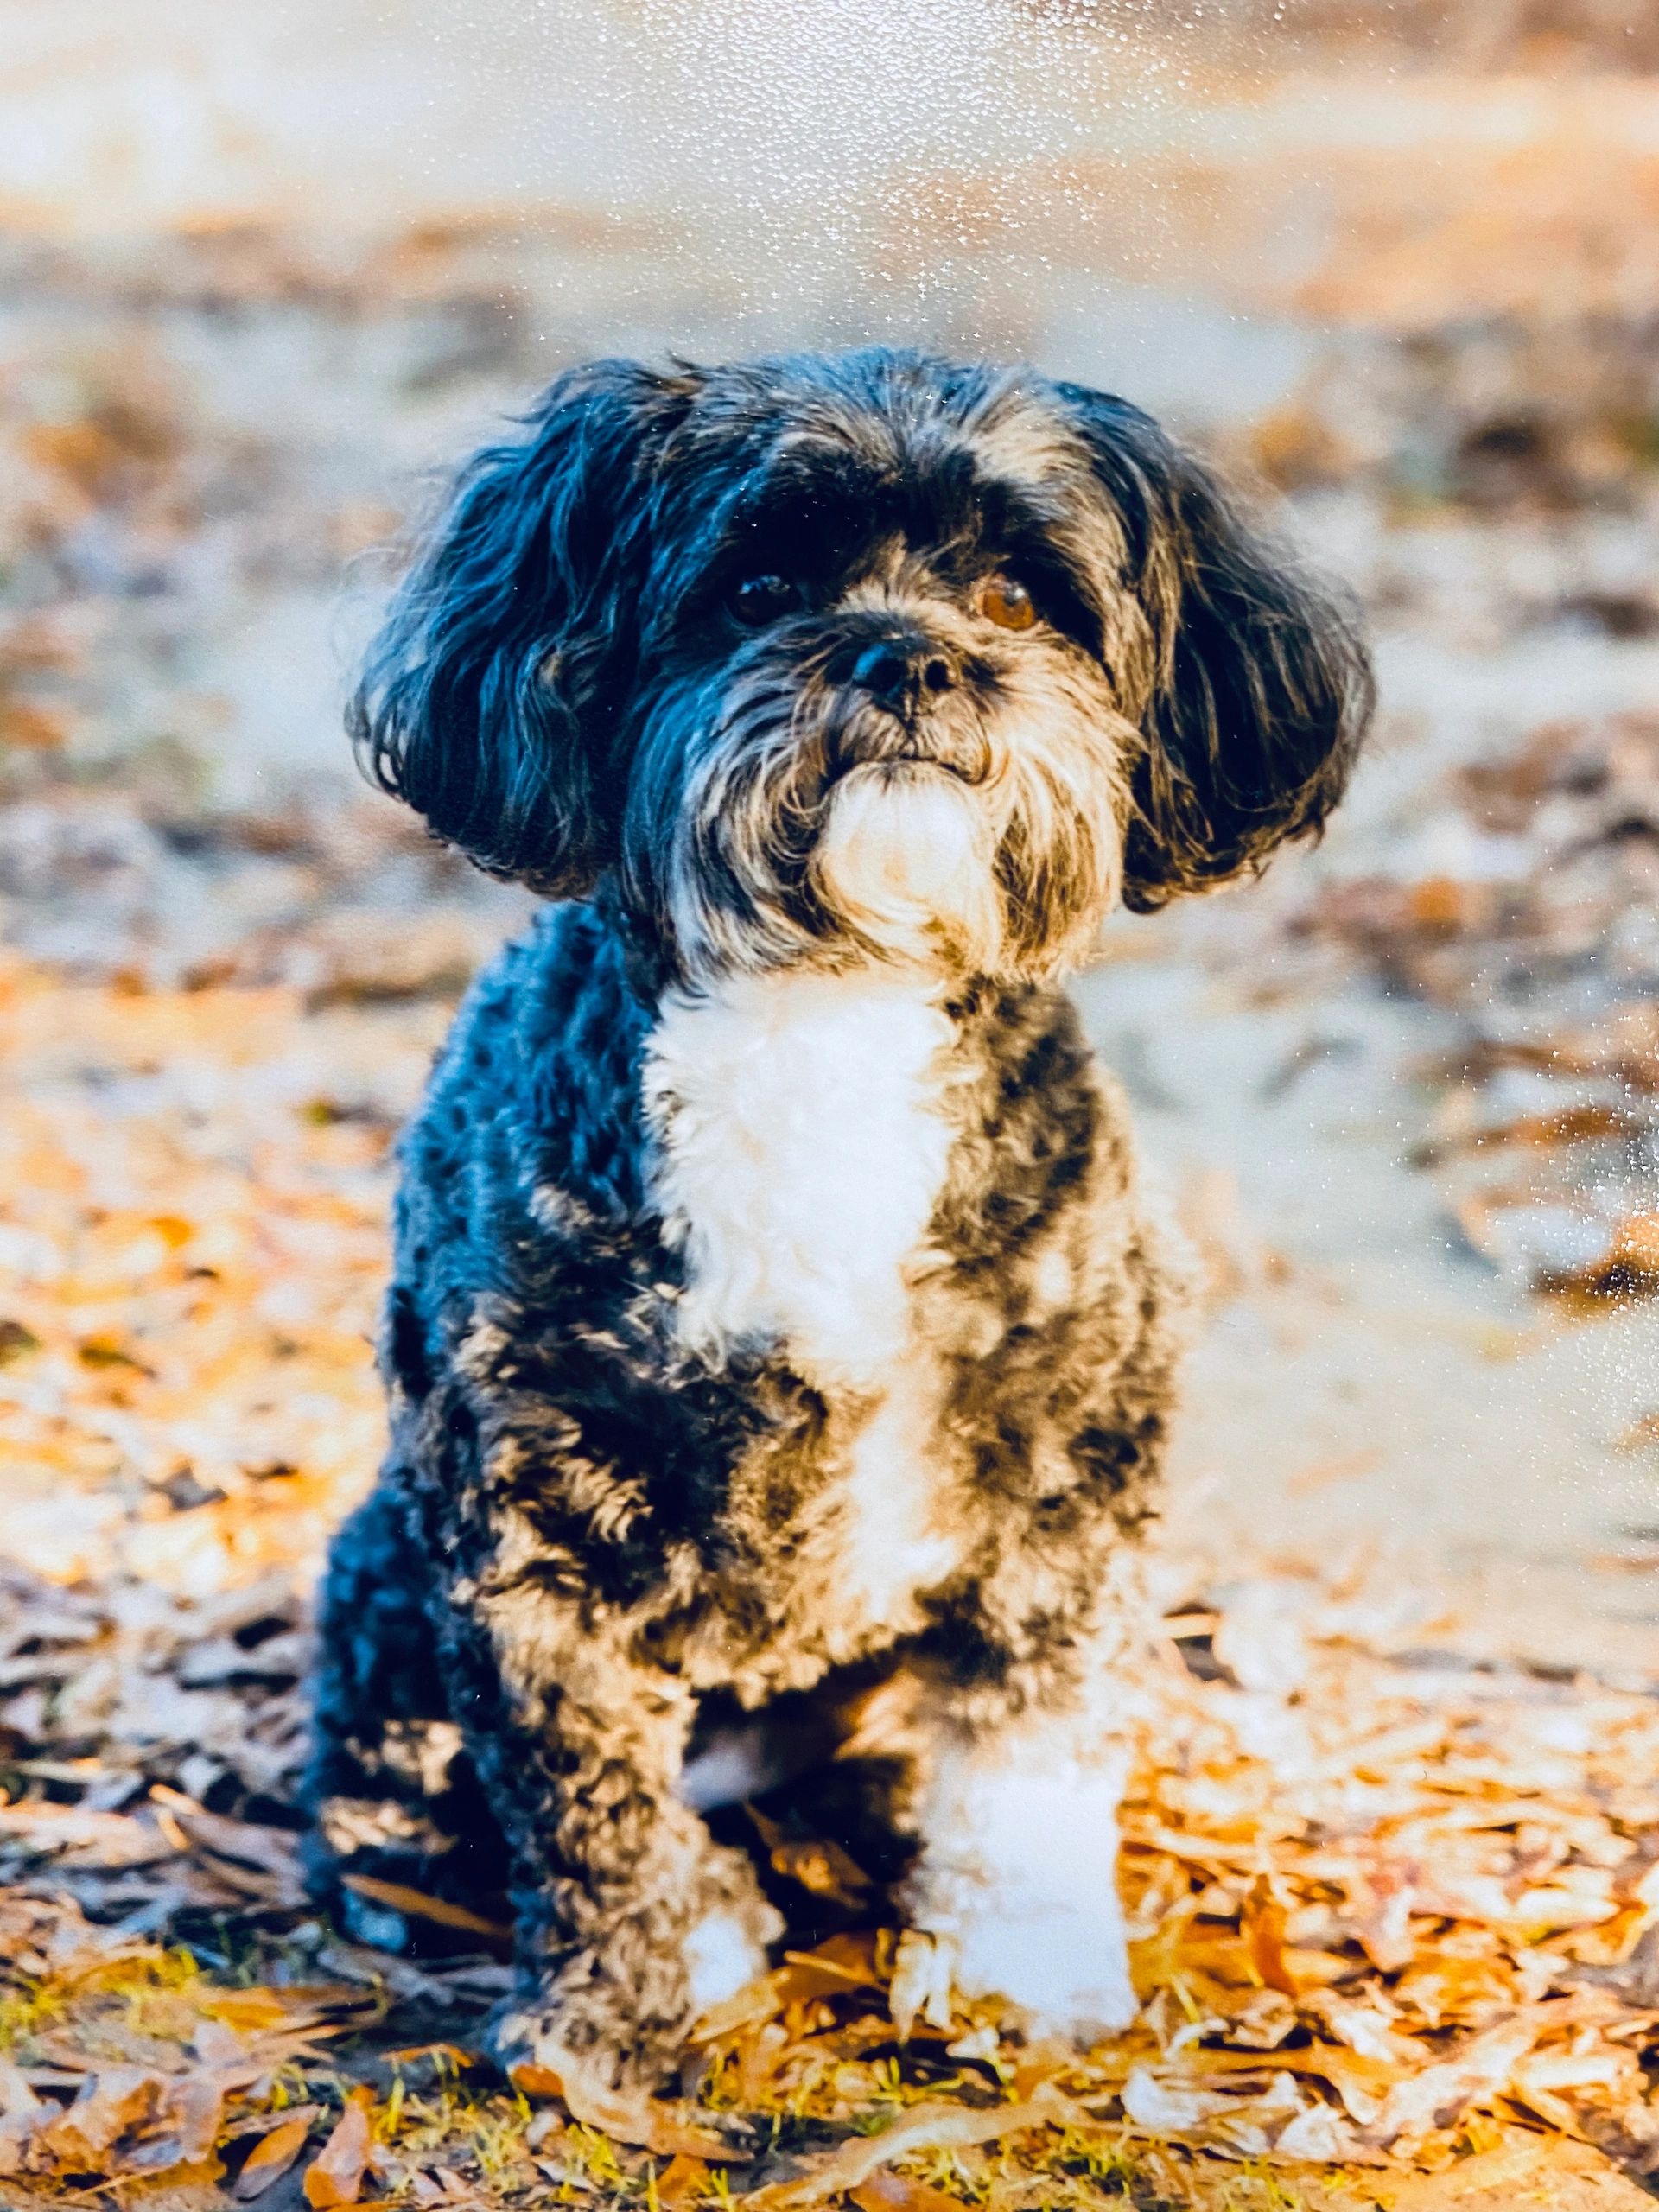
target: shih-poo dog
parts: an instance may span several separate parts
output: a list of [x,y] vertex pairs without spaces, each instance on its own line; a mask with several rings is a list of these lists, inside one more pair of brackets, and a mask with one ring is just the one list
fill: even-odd
[[1207,469],[1125,400],[1041,377],[870,349],[707,369],[604,361],[561,376],[515,435],[473,458],[370,651],[353,727],[372,773],[455,848],[549,902],[472,988],[406,1137],[383,1347],[393,1442],[377,1487],[337,1535],[323,1594],[310,1803],[315,1885],[368,1941],[413,1941],[398,1885],[461,1904],[510,1898],[518,1985],[494,2023],[496,2053],[613,2092],[659,2086],[696,2016],[756,1975],[782,1930],[777,1879],[743,1848],[740,1801],[813,1785],[904,1923],[946,1944],[959,1992],[998,1996],[1040,2032],[1103,2032],[1134,2014],[1114,1872],[1136,1538],[1153,1509],[1170,1409],[1180,1290],[1137,1186],[1123,1097],[1087,1051],[1060,982],[1118,903],[1142,912],[1256,868],[1277,845],[1317,831],[1344,785],[1371,710],[1369,667],[1348,611],[1244,522]]

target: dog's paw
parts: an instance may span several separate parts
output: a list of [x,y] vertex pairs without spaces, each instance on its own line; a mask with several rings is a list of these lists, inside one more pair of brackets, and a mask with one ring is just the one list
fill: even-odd
[[974,1919],[954,1931],[956,1987],[965,1997],[1001,1996],[1020,2010],[1032,2031],[1087,2043],[1128,2028],[1139,2009],[1130,1979],[1123,1928],[1114,1901],[1104,1910],[1049,1904],[1026,1904]]
[[629,2141],[643,2139],[632,2130],[652,2093],[669,2077],[673,2052],[613,2032],[609,2038],[597,2037],[574,2007],[555,2000],[550,2003],[507,2001],[493,2012],[486,2031],[486,2046],[499,2069],[515,2087],[533,2095],[561,2096],[576,2119]]
[[[488,2052],[503,2075],[511,2080],[557,2074],[571,2059],[562,2033],[558,2010],[550,2005],[507,1999],[496,2006],[486,2024],[482,2039]],[[541,2088],[540,2082],[531,2079],[531,2086]]]
[[563,2013],[533,2005],[508,2005],[494,2014],[488,2037],[493,2055],[512,2084],[524,2094],[560,2097],[575,2120],[619,2141],[663,2152],[669,2116],[652,2094],[669,2078],[668,2054],[658,2054],[659,2063],[643,2049],[623,2052],[600,2044],[578,2053],[567,2038],[572,2022]]

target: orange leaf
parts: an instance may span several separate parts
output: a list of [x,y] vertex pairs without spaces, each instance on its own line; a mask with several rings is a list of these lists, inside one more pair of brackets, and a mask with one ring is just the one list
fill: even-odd
[[409,1915],[485,1937],[495,1942],[510,1943],[512,1931],[509,1926],[478,1915],[464,1906],[430,1895],[405,1885],[371,1877],[348,1874],[343,1877],[345,1886],[371,1900]]
[[1032,2128],[1076,2124],[1077,2108],[1051,2089],[1040,2089],[1028,2101],[986,2109],[933,2101],[905,2108],[892,2126],[874,2137],[850,2137],[790,2180],[765,2184],[743,2200],[757,2212],[803,2212],[832,2196],[857,2191],[882,2167],[925,2150],[965,2147],[992,2141]]
[[1419,928],[1435,933],[1452,933],[1470,925],[1478,901],[1478,887],[1465,886],[1452,878],[1443,875],[1428,877],[1410,887],[1406,898],[1410,921]]
[[852,1933],[834,1935],[810,1952],[786,1951],[780,1979],[785,2003],[805,2002],[820,1996],[845,1993],[852,1989],[878,1986],[873,1936]]
[[563,2100],[564,2092],[562,2076],[552,2069],[528,2061],[517,2063],[511,2069],[510,2076],[513,2087],[526,2095]]
[[188,2163],[200,2163],[209,2156],[217,2139],[223,2116],[224,2095],[220,2085],[209,2075],[200,2075],[187,2077],[175,2087],[169,2100],[169,2118],[177,2135],[181,2159]]
[[[289,2170],[305,2145],[310,2126],[306,2119],[284,2120],[259,2139],[245,2161],[232,2190],[237,2200],[246,2202],[259,2196]],[[310,2177],[307,2176],[308,2197]]]
[[868,1902],[872,1879],[841,1846],[830,1838],[804,1841],[783,1840],[770,1848],[769,1855],[774,1870],[814,1894],[855,1910]]
[[63,745],[69,733],[66,717],[59,711],[10,696],[0,696],[0,742],[40,751],[54,750]]
[[329,2212],[329,2209],[357,2203],[370,2151],[371,2136],[366,2101],[360,2092],[354,2092],[326,2144],[312,2163],[304,2177],[304,2194],[314,2212]]
[[1252,1964],[1264,1986],[1294,1999],[1298,1994],[1297,1982],[1287,1960],[1285,1940],[1287,1917],[1283,1907],[1278,1904],[1265,1877],[1256,1881],[1244,1911]]
[[679,2117],[672,2107],[645,2095],[615,2089],[587,2075],[578,2063],[568,2062],[562,2072],[532,2061],[513,2065],[509,2075],[514,2087],[527,2094],[560,2098],[575,2120],[617,2142],[637,2145],[671,2159],[682,2156],[724,2161],[741,2159],[747,2154],[733,2150],[718,2136]]
[[863,2212],[962,2212],[961,2202],[923,2181],[879,2169],[849,2193],[851,2202]]
[[74,2102],[41,2129],[38,2142],[65,2171],[97,2171],[122,2135],[152,2119],[170,2087],[164,2077],[147,2069],[116,2067],[87,2075]]
[[752,1803],[744,1808],[767,1850],[774,1870],[817,1895],[829,1897],[855,1910],[866,1902],[871,1885],[870,1878],[840,1845],[830,1838],[793,1839]]
[[702,2159],[683,2152],[676,2154],[656,2181],[656,2194],[658,2202],[669,2212],[685,2212],[685,2208],[712,2193],[709,2165]]

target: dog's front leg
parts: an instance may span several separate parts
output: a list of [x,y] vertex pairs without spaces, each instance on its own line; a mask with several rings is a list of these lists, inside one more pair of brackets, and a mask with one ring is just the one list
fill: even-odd
[[952,1948],[954,1984],[966,1996],[1006,1996],[1025,2012],[1031,2029],[1086,2040],[1126,2027],[1136,2013],[1116,1883],[1117,1817],[1128,1764],[1123,1743],[1075,1712],[1057,1715],[1029,1711],[988,1726],[953,1727],[934,1744],[918,1805],[920,1850],[905,1898],[910,1925],[936,1936]]
[[603,1637],[588,1634],[580,1654],[569,1648],[560,1685],[517,1698],[521,1720],[506,1738],[497,1732],[489,1762],[512,1854],[520,1988],[496,2021],[494,2048],[505,2066],[528,2061],[570,2079],[579,2072],[594,2088],[653,2087],[669,2074],[695,2018],[765,1968],[766,1943],[782,1930],[744,1854],[716,1845],[702,1820],[676,1795],[693,1703],[678,1682],[629,1661]]

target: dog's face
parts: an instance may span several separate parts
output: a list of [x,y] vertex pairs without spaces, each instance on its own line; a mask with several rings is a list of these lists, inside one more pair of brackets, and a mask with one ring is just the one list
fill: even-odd
[[791,369],[712,379],[669,447],[643,620],[622,859],[632,896],[661,918],[693,974],[809,958],[935,958],[971,972],[998,974],[1046,966],[1094,930],[1119,887],[1135,733],[1123,696],[1144,691],[1147,641],[1135,596],[1109,586],[1125,551],[1078,440],[1027,391],[1005,381],[887,369],[852,375]]
[[559,893],[586,890],[607,869],[673,969],[698,982],[738,969],[898,958],[998,978],[1044,975],[1084,950],[1115,899],[1146,908],[1256,865],[1277,842],[1317,829],[1342,787],[1370,711],[1369,671],[1346,618],[1243,527],[1205,471],[1126,403],[1068,385],[875,351],[661,375],[621,362],[572,372],[545,396],[524,440],[477,455],[373,650],[353,721],[377,775],[486,867]]

